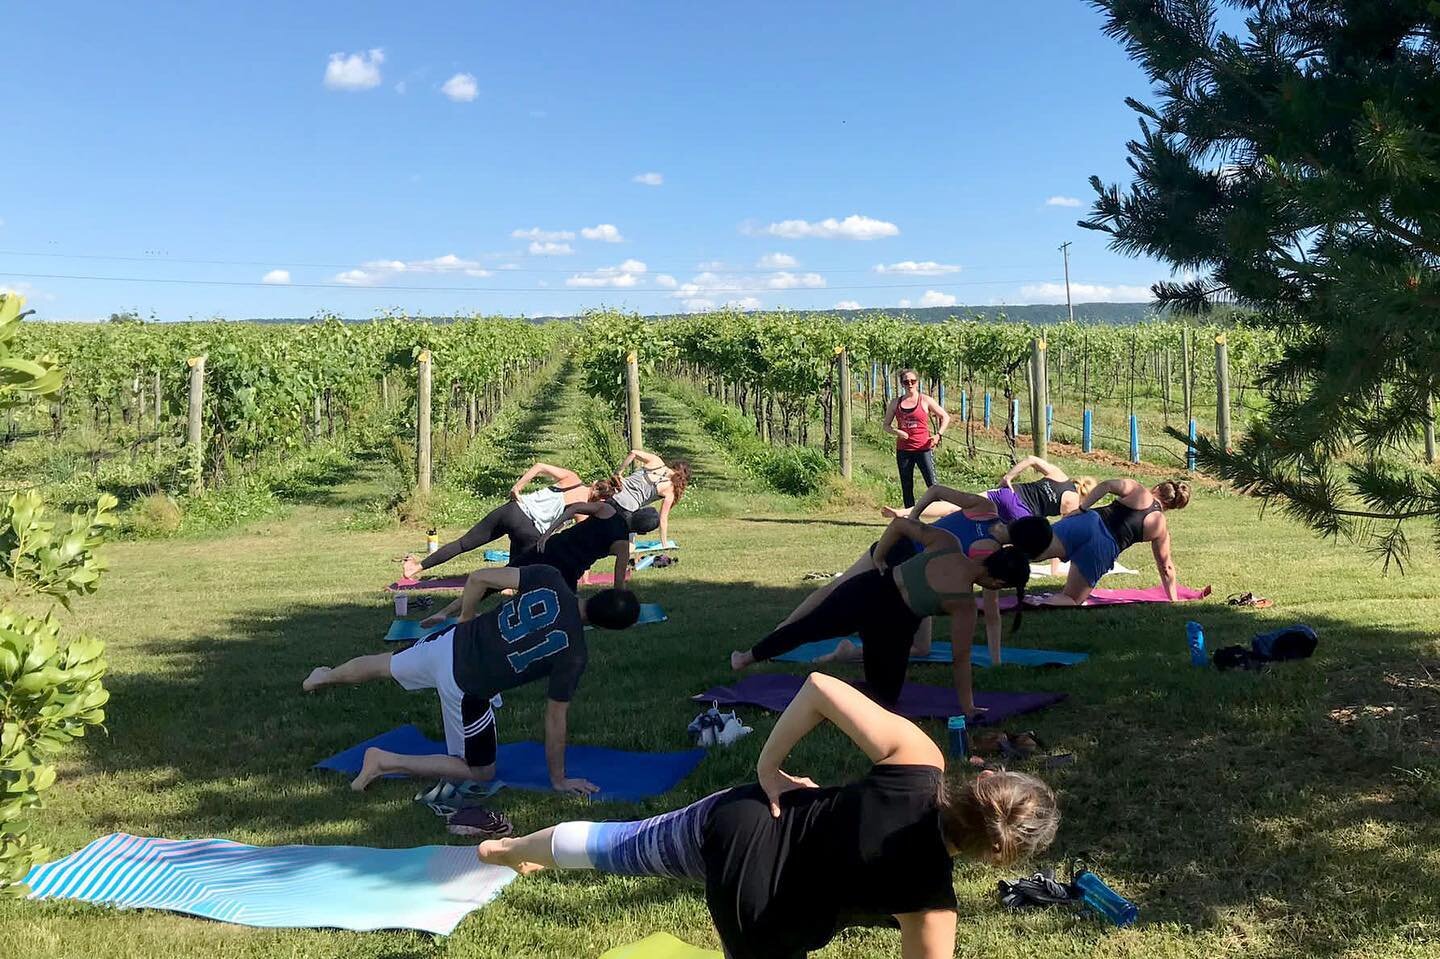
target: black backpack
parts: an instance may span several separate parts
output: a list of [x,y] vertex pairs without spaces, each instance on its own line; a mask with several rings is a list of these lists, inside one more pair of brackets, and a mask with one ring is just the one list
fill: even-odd
[[1318,644],[1318,636],[1311,627],[1303,624],[1295,624],[1281,629],[1254,637],[1249,648],[1239,645],[1228,646],[1217,650],[1212,657],[1213,665],[1219,670],[1240,669],[1259,670],[1270,662],[1308,658],[1313,654]]

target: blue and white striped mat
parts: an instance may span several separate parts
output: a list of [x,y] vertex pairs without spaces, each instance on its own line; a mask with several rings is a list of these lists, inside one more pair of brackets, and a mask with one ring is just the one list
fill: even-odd
[[511,870],[478,862],[473,846],[430,846],[405,849],[300,845],[257,847],[219,839],[169,840],[117,833],[96,840],[64,859],[32,868],[25,878],[32,899],[64,898],[122,907],[164,909],[242,925],[273,928],[412,929],[448,935],[469,912],[488,903],[517,875]]

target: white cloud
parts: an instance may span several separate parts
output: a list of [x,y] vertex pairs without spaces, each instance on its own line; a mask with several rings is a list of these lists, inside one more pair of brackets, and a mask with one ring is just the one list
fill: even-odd
[[767,278],[764,285],[768,288],[780,290],[787,289],[824,287],[827,283],[822,275],[813,272],[801,274],[795,274],[787,272],[779,272]]
[[472,277],[481,278],[490,276],[492,272],[483,268],[478,261],[461,258],[452,253],[430,259],[406,261],[396,260],[380,260],[363,263],[360,268],[345,271],[335,276],[334,281],[349,285],[372,285],[388,280],[400,274],[426,274],[459,273]]
[[715,301],[704,298],[688,298],[684,300],[683,305],[688,312],[702,312],[714,309],[716,305]]
[[567,286],[582,288],[628,288],[636,286],[641,276],[647,272],[647,266],[644,262],[632,259],[628,259],[617,266],[601,268],[597,270],[573,275],[565,281]]
[[707,271],[724,270],[727,264],[720,260],[709,260],[700,262],[696,265],[696,269],[703,272]]
[[678,286],[678,282],[674,276],[667,274],[660,274],[655,276],[655,282],[657,286],[668,289],[674,289]]
[[1073,208],[1080,207],[1082,203],[1081,199],[1060,195],[1049,196],[1045,202],[1045,206],[1051,206]]
[[275,269],[266,273],[262,278],[261,282],[265,284],[280,285],[286,285],[291,283],[291,276],[288,270],[281,269]]
[[835,304],[834,309],[841,310],[859,310],[863,308],[861,304],[857,301],[851,300],[842,300]]
[[472,102],[478,97],[478,87],[476,79],[471,73],[455,73],[441,86],[441,92],[454,102]]
[[791,239],[809,238],[824,239],[869,240],[899,235],[900,231],[896,224],[853,213],[842,220],[831,218],[813,222],[796,219],[775,222],[761,229],[761,233]]
[[632,182],[643,185],[655,187],[663,186],[664,178],[660,172],[645,172],[632,177]]
[[911,260],[888,264],[878,264],[873,268],[874,272],[882,274],[899,274],[921,276],[939,276],[958,272],[962,269],[959,265],[944,264],[933,261],[915,261]]
[[799,261],[793,256],[780,252],[772,252],[764,255],[756,263],[757,268],[766,269],[785,269],[799,266]]
[[536,227],[528,229],[514,229],[511,234],[512,238],[542,241],[555,241],[572,240],[576,237],[574,231],[562,230],[547,231]]
[[[1151,302],[1154,298],[1149,287],[1134,285],[1107,285],[1072,283],[1070,287],[1072,302]],[[1022,286],[1020,293],[1022,299],[1027,302],[1050,303],[1064,303],[1067,295],[1064,283],[1049,282]]]
[[957,297],[953,295],[947,294],[932,290],[928,290],[923,295],[919,301],[919,307],[948,307],[956,305],[957,301]]
[[898,302],[897,306],[902,309],[906,308],[910,308],[912,304],[910,300],[905,298],[901,298]]
[[531,255],[544,256],[552,256],[571,255],[574,251],[570,243],[550,241],[533,241],[529,244],[528,251]]
[[584,239],[611,243],[621,243],[624,239],[617,227],[612,224],[607,223],[581,229],[580,234]]
[[324,75],[324,87],[334,90],[356,91],[374,88],[382,82],[380,66],[384,61],[383,49],[376,48],[364,53],[353,53],[348,55],[341,53],[331,53]]
[[761,308],[762,304],[758,298],[752,296],[748,296],[735,300],[727,301],[726,306],[746,311],[757,310]]

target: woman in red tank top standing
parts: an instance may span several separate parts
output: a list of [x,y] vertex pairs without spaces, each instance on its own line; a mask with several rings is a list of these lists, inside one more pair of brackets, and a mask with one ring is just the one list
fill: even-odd
[[[918,465],[927,488],[935,483],[933,454],[950,422],[950,416],[938,402],[920,392],[918,374],[914,369],[901,370],[901,384],[904,388],[904,394],[891,402],[885,413],[884,428],[896,435],[897,463],[905,507],[912,507],[915,502],[913,483],[914,469]],[[930,419],[933,414],[939,421],[932,436]]]

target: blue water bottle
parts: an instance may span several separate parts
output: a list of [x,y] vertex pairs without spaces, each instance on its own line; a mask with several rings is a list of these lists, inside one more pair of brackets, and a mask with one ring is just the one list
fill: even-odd
[[963,760],[968,758],[969,752],[968,734],[966,718],[963,714],[949,717],[947,726],[948,730],[948,738],[949,754],[952,759]]
[[1192,666],[1205,667],[1209,665],[1209,660],[1205,648],[1205,640],[1203,628],[1198,622],[1190,621],[1186,624],[1187,637]]
[[1084,903],[1117,926],[1122,927],[1132,924],[1138,918],[1138,908],[1132,903],[1109,887],[1100,877],[1090,870],[1086,869],[1075,874],[1073,884],[1081,890]]

